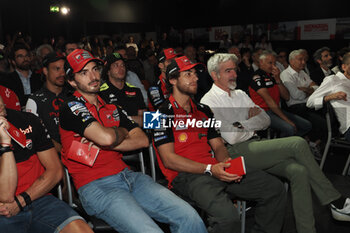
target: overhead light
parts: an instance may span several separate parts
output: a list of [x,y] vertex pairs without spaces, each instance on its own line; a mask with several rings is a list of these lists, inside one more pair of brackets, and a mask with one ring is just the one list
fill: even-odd
[[67,15],[69,13],[70,9],[67,7],[64,6],[60,8],[60,12],[64,15]]

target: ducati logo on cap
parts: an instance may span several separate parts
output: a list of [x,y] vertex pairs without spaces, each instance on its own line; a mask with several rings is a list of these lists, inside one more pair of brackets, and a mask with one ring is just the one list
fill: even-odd
[[82,51],[84,52],[78,54],[74,56],[75,62],[78,64],[83,61],[90,58],[94,58],[86,51]]

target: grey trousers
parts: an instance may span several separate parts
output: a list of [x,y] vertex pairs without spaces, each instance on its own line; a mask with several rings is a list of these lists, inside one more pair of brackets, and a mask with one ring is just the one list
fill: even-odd
[[256,171],[250,172],[248,171],[246,176],[238,183],[233,182],[229,183],[221,181],[216,178],[209,175],[201,174],[180,173],[172,182],[173,188],[176,193],[195,202],[196,205],[207,213],[210,227],[208,232],[223,233],[236,233],[240,232],[240,225],[238,213],[232,202],[232,198],[238,198],[257,201],[255,212],[255,223],[251,231],[255,233],[259,232],[270,233],[279,233],[282,227],[286,203],[286,193],[282,182],[276,178],[262,171]]
[[267,140],[252,140],[227,146],[228,150],[231,157],[244,156],[246,165],[247,166],[254,169],[260,169],[274,175],[286,178],[290,182],[290,186],[293,204],[293,209],[296,222],[296,226],[298,233],[312,233],[316,232],[314,224],[315,220],[313,214],[311,190],[313,190],[322,205],[326,205],[342,196],[333,186],[320,169],[313,156],[306,141],[300,137],[295,136],[291,137]]

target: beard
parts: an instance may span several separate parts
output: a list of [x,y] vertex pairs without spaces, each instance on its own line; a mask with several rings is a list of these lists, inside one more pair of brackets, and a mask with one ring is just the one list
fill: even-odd
[[[95,80],[91,81],[88,85],[84,85],[78,82],[76,82],[77,88],[79,90],[85,93],[90,94],[96,94],[98,93],[100,89],[100,85],[101,81],[99,80]],[[96,82],[100,83],[96,86],[92,86],[90,85]]]
[[18,69],[27,71],[30,70],[30,62],[24,62],[20,64],[16,64],[16,66]]
[[189,83],[183,84],[179,84],[179,82],[176,86],[179,92],[183,94],[191,96],[196,94],[197,92],[197,88],[198,88],[197,84],[194,88],[194,86],[190,86]]
[[236,82],[229,84],[229,89],[231,90],[235,90],[237,86]]

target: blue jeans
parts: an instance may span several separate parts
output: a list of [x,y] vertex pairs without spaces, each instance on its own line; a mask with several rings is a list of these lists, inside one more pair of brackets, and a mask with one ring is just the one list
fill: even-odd
[[307,120],[297,115],[288,112],[283,110],[281,110],[287,117],[289,119],[295,124],[297,128],[296,132],[294,131],[294,127],[282,119],[277,115],[270,110],[266,111],[266,112],[269,116],[271,120],[271,122],[270,127],[280,133],[280,137],[299,136],[303,136],[307,134],[312,128],[312,124]]
[[206,228],[202,220],[197,213],[189,204],[178,197],[168,189],[154,182],[149,176],[126,169],[115,175],[109,176],[93,181],[82,187],[78,190],[79,197],[85,210],[89,215],[93,215],[107,222],[108,224],[119,232],[157,233],[162,231],[152,218],[160,222],[169,223],[171,232],[188,233],[207,232]]
[[8,233],[12,232],[17,233],[56,233],[60,232],[63,228],[71,222],[79,219],[83,220],[83,218],[76,213],[71,207],[64,202],[56,198],[51,195],[47,195],[40,198],[36,200],[29,206],[25,206],[23,211],[12,217],[8,218],[0,215],[0,232]]

